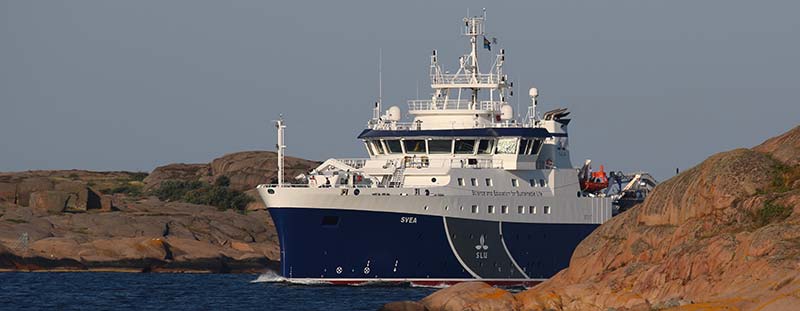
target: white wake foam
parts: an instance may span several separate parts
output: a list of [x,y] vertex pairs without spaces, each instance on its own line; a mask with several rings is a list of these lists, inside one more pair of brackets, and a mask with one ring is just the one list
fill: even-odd
[[251,281],[251,283],[260,283],[264,282],[269,283],[276,283],[285,282],[288,280],[287,279],[281,276],[276,272],[271,270],[259,275],[257,279]]

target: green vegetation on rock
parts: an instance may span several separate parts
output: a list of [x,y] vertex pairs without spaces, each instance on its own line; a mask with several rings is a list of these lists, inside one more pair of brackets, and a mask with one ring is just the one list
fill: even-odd
[[236,190],[229,189],[230,182],[227,177],[223,176],[216,180],[213,185],[199,181],[171,180],[163,181],[160,186],[152,190],[152,194],[156,196],[163,201],[176,201],[215,206],[221,209],[232,209],[240,211],[244,211],[246,207],[253,199],[244,193]]

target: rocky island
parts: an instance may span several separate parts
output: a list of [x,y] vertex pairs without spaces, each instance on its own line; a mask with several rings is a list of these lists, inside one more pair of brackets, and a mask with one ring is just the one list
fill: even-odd
[[551,279],[525,291],[515,294],[478,282],[462,283],[439,291],[418,302],[409,301],[388,303],[383,310],[624,310],[800,310],[800,125],[751,149],[738,149],[713,155],[698,165],[660,184],[643,203],[611,219],[582,241],[573,254],[569,266]]
[[[278,267],[279,249],[275,229],[263,205],[256,199],[255,186],[260,183],[268,183],[276,178],[276,153],[254,151],[229,154],[205,164],[172,164],[156,168],[150,173],[124,172],[97,172],[74,170],[0,173],[0,271],[119,271],[142,272],[259,272]],[[293,176],[315,167],[319,163],[295,158],[286,158],[287,176]]]

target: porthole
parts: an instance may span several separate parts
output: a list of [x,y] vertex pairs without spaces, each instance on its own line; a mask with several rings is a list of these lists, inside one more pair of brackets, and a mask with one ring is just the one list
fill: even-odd
[[274,189],[269,189],[267,190],[268,194],[273,194],[275,193]]
[[355,189],[353,192],[353,194],[357,196],[358,195],[360,194],[360,190],[359,189]]
[[437,180],[434,176],[432,179],[431,177],[431,182],[435,183]]

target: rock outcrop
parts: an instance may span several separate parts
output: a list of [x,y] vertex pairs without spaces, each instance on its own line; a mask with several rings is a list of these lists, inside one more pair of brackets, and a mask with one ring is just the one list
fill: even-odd
[[[97,172],[74,170],[0,173],[0,270],[72,270],[258,272],[278,267],[279,252],[276,231],[266,211],[252,211],[242,214],[229,210],[221,211],[215,207],[176,202],[162,202],[154,197],[147,197],[147,191],[168,180],[202,181],[212,183],[222,176],[228,177],[232,190],[248,190],[250,196],[256,196],[256,184],[271,182],[277,176],[275,152],[253,151],[228,154],[207,164],[171,164],[156,168],[151,174],[128,172]],[[288,157],[285,161],[287,179],[316,167],[317,162]],[[257,199],[252,209],[260,210],[263,204]]]
[[[214,160],[208,164],[173,164],[157,167],[144,181],[147,190],[158,186],[164,180],[187,180],[191,181],[198,180],[205,182],[212,183],[220,177],[225,176],[230,179],[230,189],[241,191],[253,190],[259,184],[270,183],[277,179],[277,156],[276,152],[260,151],[247,151],[228,154]],[[285,157],[284,161],[285,167],[285,178],[290,179],[299,174],[308,172],[320,163],[293,157]]]
[[38,215],[30,207],[3,205],[0,210],[0,270],[84,270],[202,272],[260,272],[278,267],[279,251],[274,227],[266,212],[259,211],[242,214],[231,211],[220,211],[213,207],[180,203],[167,203],[149,199],[120,206],[118,211],[99,213],[52,213],[44,216]]
[[[771,139],[751,150],[739,149],[714,155],[695,167],[657,186],[645,202],[615,217],[601,226],[580,243],[573,254],[569,267],[542,284],[515,295],[513,301],[494,302],[480,308],[498,310],[796,310],[800,302],[800,158],[800,126],[782,135]],[[462,310],[464,305],[425,304],[435,298],[442,301],[469,301],[485,289],[479,288],[465,291],[439,291],[420,301],[430,310]]]

